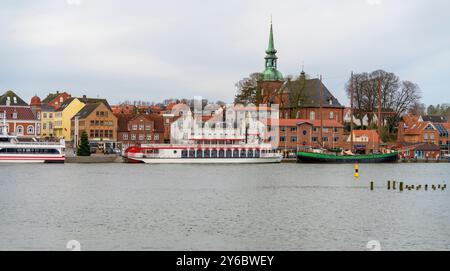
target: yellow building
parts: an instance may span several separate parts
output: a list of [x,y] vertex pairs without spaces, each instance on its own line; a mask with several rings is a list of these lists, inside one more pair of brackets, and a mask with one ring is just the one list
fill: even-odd
[[41,138],[47,140],[52,139],[54,138],[54,134],[53,129],[54,123],[55,109],[50,106],[44,105],[41,107],[40,118],[41,123],[40,128],[40,134]]
[[63,139],[67,141],[72,141],[71,123],[71,119],[86,105],[80,99],[76,98],[70,98],[65,101],[61,105],[55,112],[53,117],[53,133],[55,138],[59,139]]

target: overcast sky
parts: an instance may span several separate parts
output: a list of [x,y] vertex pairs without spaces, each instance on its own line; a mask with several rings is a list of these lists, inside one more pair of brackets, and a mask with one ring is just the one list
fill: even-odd
[[426,104],[450,102],[450,1],[444,0],[287,0],[283,1],[263,0],[229,0],[225,1],[199,0],[181,1],[113,0],[1,0],[0,5],[0,92],[12,89],[28,101],[34,94],[45,96],[49,91],[64,90],[74,94],[108,98],[111,103],[127,100],[161,101],[165,98],[192,98],[200,95],[211,100],[232,101],[236,90],[234,83],[251,73],[263,70],[271,14],[273,19],[279,70],[285,75],[300,73],[303,61],[307,73],[313,76],[323,74],[325,83],[340,101],[347,104],[344,87],[351,71],[360,72],[381,69],[396,73],[404,80],[409,80],[419,84],[423,92],[423,100]]

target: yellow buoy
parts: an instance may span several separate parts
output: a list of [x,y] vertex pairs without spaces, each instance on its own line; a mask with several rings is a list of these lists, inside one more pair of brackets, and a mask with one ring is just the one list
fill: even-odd
[[359,178],[359,165],[357,164],[355,164],[355,172],[354,176],[355,178]]

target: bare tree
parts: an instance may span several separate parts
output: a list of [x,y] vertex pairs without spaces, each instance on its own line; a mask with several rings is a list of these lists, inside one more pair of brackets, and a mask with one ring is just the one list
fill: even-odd
[[257,82],[261,76],[261,74],[259,73],[252,73],[252,74],[236,83],[235,85],[237,89],[237,93],[235,97],[235,103],[248,104],[257,104],[258,99],[258,95],[260,95],[258,92]]

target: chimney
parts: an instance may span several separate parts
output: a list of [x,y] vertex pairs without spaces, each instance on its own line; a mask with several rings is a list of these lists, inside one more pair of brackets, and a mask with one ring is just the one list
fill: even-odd
[[59,94],[59,91],[56,91],[56,94]]

